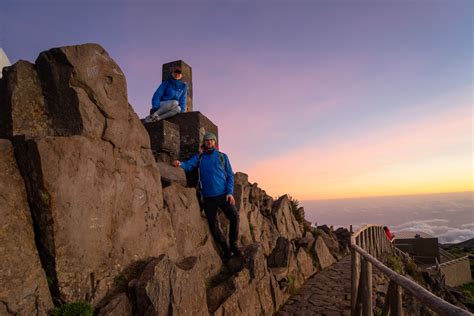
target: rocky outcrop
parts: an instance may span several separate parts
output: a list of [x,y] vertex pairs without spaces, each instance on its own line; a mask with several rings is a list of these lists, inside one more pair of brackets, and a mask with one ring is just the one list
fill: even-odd
[[249,184],[247,175],[239,172],[235,175],[235,186],[234,193],[236,201],[236,205],[241,215],[240,226],[240,236],[242,244],[247,244],[253,242],[258,242],[262,244],[264,253],[268,256],[275,247],[279,237],[283,237],[290,240],[302,238],[304,233],[300,228],[291,210],[290,200],[287,195],[283,196],[276,201],[271,197],[267,195],[265,191],[259,188],[257,184]]
[[[29,202],[38,231],[40,255],[47,274],[53,281],[53,290],[57,299],[62,301],[88,300],[95,302],[109,290],[116,275],[131,262],[162,252],[172,246],[174,233],[171,229],[171,217],[164,210],[160,175],[149,147],[149,139],[146,131],[127,101],[125,77],[117,65],[99,45],[88,45],[60,48],[41,53],[34,66],[25,62],[17,63],[7,70],[3,86],[8,89],[0,93],[7,96],[1,106],[12,128],[1,133],[13,137],[17,159],[28,189]],[[33,128],[26,121],[33,122],[37,128]],[[27,72],[33,79],[27,81]]]
[[[98,315],[216,314],[221,315],[272,314],[304,280],[316,272],[317,259],[326,267],[330,264],[327,252],[336,248],[335,235],[315,238],[315,231],[304,219],[304,209],[295,209],[288,195],[275,200],[255,184],[249,183],[247,175],[240,173],[235,174],[235,197],[240,216],[240,243],[245,255],[224,265],[199,205],[195,190],[181,170],[169,167],[169,160],[176,158],[189,158],[199,145],[201,136],[207,131],[217,132],[217,126],[199,112],[182,113],[167,121],[144,127],[128,102],[125,77],[119,67],[99,45],[87,44],[54,49],[41,53],[34,65],[23,60],[6,69],[0,84],[0,138],[9,139],[0,142],[0,162],[6,166],[0,172],[7,172],[0,179],[1,212],[6,221],[0,234],[5,258],[0,275],[3,283],[10,285],[0,289],[0,312],[16,313],[20,315],[43,314],[52,307],[51,297],[56,305],[85,299],[94,305]],[[16,168],[10,141],[14,144],[14,154],[22,180]],[[160,137],[151,136],[153,149],[148,134],[163,133]],[[228,230],[226,220],[222,217],[223,230]]]
[[261,247],[257,244],[253,244],[244,248],[244,258],[236,258],[230,264],[230,269],[233,270],[232,276],[208,290],[208,301],[209,311],[215,315],[271,315],[276,308],[283,302],[281,300],[282,296],[279,292],[278,284],[267,268],[266,264],[266,260]]
[[204,279],[196,268],[197,257],[188,257],[177,263],[172,262],[166,255],[161,255],[159,258],[153,259],[149,262],[141,276],[132,286],[133,297],[136,313],[139,315],[208,315],[208,311],[206,303],[206,291]]
[[96,314],[99,316],[126,316],[133,315],[133,308],[126,294],[127,293],[120,293],[109,301],[107,305],[100,309],[100,311]]
[[200,209],[194,188],[186,188],[178,184],[174,184],[163,189],[163,196],[165,203],[165,209],[169,215],[171,220],[171,229],[173,232],[173,245],[167,249],[166,253],[173,259],[178,260],[188,257],[193,256],[197,258],[195,273],[199,272],[199,277],[205,280],[215,274],[221,269],[222,263],[213,239],[209,232],[207,221]]
[[317,237],[315,242],[314,245],[314,252],[316,255],[320,264],[321,268],[324,269],[336,262],[336,260],[326,245],[323,238],[321,237]]
[[0,217],[1,221],[0,230],[0,276],[0,315],[47,315],[47,311],[53,307],[45,274],[41,266],[37,250],[35,246],[33,228],[30,211],[28,207],[25,188],[14,158],[13,147],[10,141],[0,139]]

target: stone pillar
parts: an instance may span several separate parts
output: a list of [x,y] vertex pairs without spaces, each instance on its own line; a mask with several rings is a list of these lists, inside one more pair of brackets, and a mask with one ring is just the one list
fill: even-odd
[[177,60],[179,61],[174,61],[169,63],[163,64],[162,71],[162,82],[170,78],[171,78],[171,74],[175,67],[180,67],[183,75],[182,81],[188,85],[188,89],[186,107],[186,112],[190,112],[193,111],[193,96],[192,73],[192,68],[182,60]]
[[185,160],[189,159],[198,152],[204,135],[207,132],[213,132],[218,138],[218,127],[210,120],[205,116],[199,112],[189,112],[185,113],[181,113],[165,120],[166,121],[173,123],[179,126],[180,140],[179,160]]
[[149,123],[145,123],[144,125],[150,137],[150,144],[156,161],[164,162],[169,163],[174,160],[179,158],[180,144],[180,134],[179,127],[175,124],[165,120],[161,120],[161,121]]

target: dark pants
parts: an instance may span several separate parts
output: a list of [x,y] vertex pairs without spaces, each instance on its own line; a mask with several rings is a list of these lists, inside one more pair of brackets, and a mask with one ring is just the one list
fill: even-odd
[[220,208],[223,212],[226,217],[230,222],[229,239],[231,250],[237,247],[238,232],[239,222],[239,215],[235,207],[229,203],[226,199],[226,195],[223,195],[215,197],[204,198],[204,210],[208,221],[209,227],[214,238],[221,248],[221,250],[225,253],[229,252],[229,247],[227,244],[226,238],[220,228],[218,218],[218,209]]

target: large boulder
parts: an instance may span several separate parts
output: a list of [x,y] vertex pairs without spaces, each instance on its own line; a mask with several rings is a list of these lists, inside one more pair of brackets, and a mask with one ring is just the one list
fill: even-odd
[[241,244],[245,245],[254,242],[260,242],[264,252],[268,257],[275,247],[279,237],[283,237],[289,240],[298,239],[303,236],[303,232],[291,209],[291,203],[287,195],[283,196],[275,202],[264,190],[260,189],[256,183],[250,185],[247,174],[238,172],[235,176],[234,183],[235,188],[234,193],[236,201],[236,206],[239,211],[241,220],[239,231]]
[[267,258],[267,262],[269,267],[278,267],[282,268],[284,267],[288,267],[290,260],[290,258],[293,254],[293,248],[289,240],[283,237],[279,237],[275,247],[271,253]]
[[120,293],[109,301],[107,305],[102,308],[97,312],[97,316],[128,316],[133,315],[133,307],[126,294],[124,293]]
[[328,249],[334,257],[338,260],[342,259],[344,257],[345,253],[341,250],[339,242],[336,235],[331,231],[328,233],[320,229],[319,234],[320,232],[320,236],[324,241],[324,242]]
[[320,236],[318,236],[314,244],[314,252],[317,257],[319,262],[322,269],[324,269],[330,266],[334,263],[336,262],[336,260],[329,250],[325,243],[323,238]]
[[208,315],[208,311],[206,303],[206,287],[203,277],[202,279],[196,268],[197,257],[188,257],[179,262],[174,262],[165,255],[161,256],[150,261],[140,277],[134,284],[132,290],[137,315]]
[[291,240],[303,237],[303,232],[301,228],[292,211],[292,207],[291,202],[288,195],[284,195],[275,202],[273,206],[273,214],[274,221],[280,234],[281,235]]
[[0,315],[45,315],[53,306],[45,274],[42,268],[35,244],[33,226],[30,211],[28,207],[25,187],[16,164],[11,141],[0,139],[0,258],[2,258],[0,265]]
[[12,67],[5,68],[5,77],[0,82],[0,138],[6,138],[10,139],[15,135],[23,135],[30,137],[46,136],[52,132],[49,127],[51,126],[50,119],[47,115],[46,104],[38,74],[34,65],[25,61],[19,61]]
[[297,251],[296,259],[299,269],[300,270],[302,274],[304,279],[306,279],[313,275],[316,271],[315,266],[314,268],[313,262],[311,256],[303,249],[305,248],[299,248],[298,253]]
[[194,188],[186,188],[180,185],[174,183],[162,190],[166,209],[170,215],[171,223],[171,227],[174,233],[174,240],[173,247],[169,248],[167,252],[171,259],[178,261],[194,255],[197,259],[196,266],[194,270],[202,279],[206,279],[215,274],[221,269],[222,263],[213,238],[209,231],[207,220],[201,211]]
[[207,293],[209,312],[215,315],[272,315],[275,310],[283,303],[283,298],[276,280],[267,268],[264,253],[260,245],[256,244],[252,244],[244,248],[244,256],[241,260],[241,264],[239,269],[227,279],[215,286],[209,289]]
[[[28,190],[28,197],[35,224],[38,228],[37,236],[40,253],[47,274],[52,280],[52,290],[60,301],[89,300],[96,304],[114,285],[113,278],[132,262],[162,253],[172,246],[175,238],[169,214],[164,208],[160,175],[150,148],[148,134],[129,104],[127,98],[125,77],[119,67],[99,45],[88,44],[54,49],[40,54],[35,65],[18,63],[9,68],[1,86],[0,95],[4,95],[1,105],[2,115],[9,122],[1,133],[14,139],[15,153]],[[31,127],[27,121],[33,121],[36,126]]]
[[180,133],[179,126],[175,124],[165,120],[161,120],[157,122],[147,123],[143,123],[150,137],[151,148],[155,157],[157,161],[165,162],[169,164],[172,161],[179,158],[180,144]]

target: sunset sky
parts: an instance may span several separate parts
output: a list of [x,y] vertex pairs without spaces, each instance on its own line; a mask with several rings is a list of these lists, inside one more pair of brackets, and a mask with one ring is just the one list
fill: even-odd
[[149,112],[151,97],[161,80],[161,64],[181,58],[193,67],[194,109],[201,112],[219,126],[220,149],[229,154],[234,170],[248,173],[250,178],[273,196],[288,193],[301,200],[365,196],[408,194],[474,190],[473,133],[473,43],[474,1],[338,1],[151,1],[2,0],[0,4],[0,44],[12,62],[22,59],[34,61],[40,52],[53,47],[93,42],[101,44],[121,67],[127,77],[130,102],[139,116],[143,117]]

